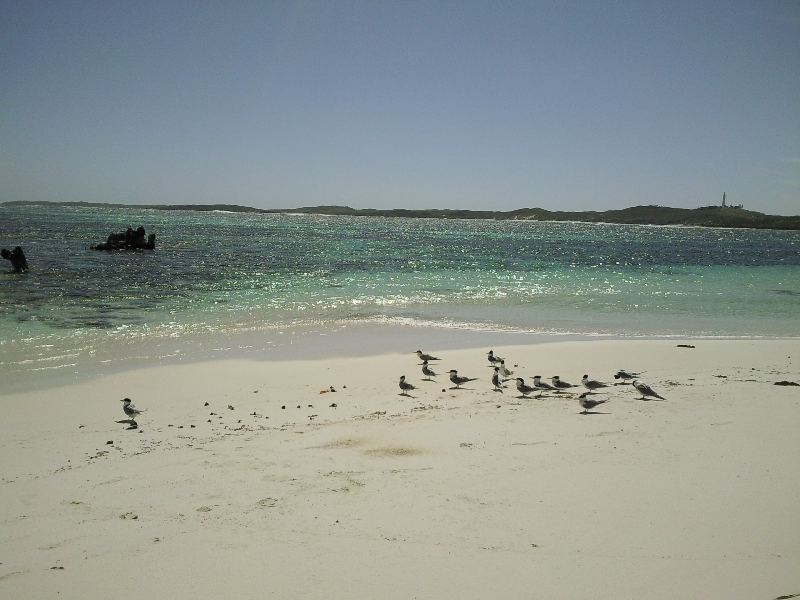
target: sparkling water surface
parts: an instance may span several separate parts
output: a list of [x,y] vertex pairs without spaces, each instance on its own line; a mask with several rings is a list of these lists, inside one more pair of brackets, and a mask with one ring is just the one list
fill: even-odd
[[[287,328],[339,327],[373,323],[391,323],[452,329],[564,334],[642,336],[800,337],[800,232],[788,231],[613,225],[558,222],[417,219],[170,211],[131,208],[0,205],[0,247],[23,246],[31,268],[27,274],[13,274],[7,261],[0,262],[0,374],[72,368],[82,360],[117,361],[133,355],[151,359],[173,355],[181,345],[217,336],[276,335]],[[105,253],[88,248],[130,225],[157,234],[156,251]]]

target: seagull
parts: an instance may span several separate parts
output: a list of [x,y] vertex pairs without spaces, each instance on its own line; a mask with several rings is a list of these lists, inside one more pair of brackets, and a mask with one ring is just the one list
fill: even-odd
[[422,373],[426,376],[425,379],[430,380],[431,377],[434,377],[438,375],[428,366],[428,362],[429,361],[425,360],[422,365]]
[[505,365],[505,361],[501,359],[499,368],[500,370],[500,375],[505,378],[509,378],[513,373],[514,372],[508,369],[507,369]]
[[516,380],[516,386],[518,390],[522,395],[522,396],[526,397],[530,392],[535,391],[535,388],[527,385],[524,383],[524,379],[519,376]]
[[459,388],[461,384],[471,381],[475,380],[476,378],[461,377],[457,375],[457,370],[454,369],[449,371],[451,383],[452,382],[455,384],[456,388]]
[[498,363],[504,362],[504,359],[493,354],[493,350],[488,351],[488,358],[489,362],[493,365],[500,364]]
[[637,379],[633,381],[633,385],[642,396],[642,400],[646,399],[647,396],[651,396],[662,400],[666,400],[657,393],[647,384]]
[[137,425],[136,421],[136,417],[147,409],[139,409],[134,406],[131,402],[131,398],[125,398],[121,400],[124,404],[123,405],[123,410],[125,414],[129,417],[132,425]]
[[584,374],[582,381],[583,386],[588,389],[590,393],[597,389],[608,387],[608,385],[599,381],[595,380],[590,380],[587,374]]
[[637,373],[624,370],[625,369],[620,369],[614,374],[614,379],[623,379],[622,383],[626,383],[627,380],[634,379],[638,378],[642,373]]
[[495,366],[494,368],[494,372],[492,376],[492,382],[495,387],[494,391],[500,391],[502,394],[502,387],[503,389],[502,380],[499,371],[500,371],[499,367]]
[[571,388],[576,386],[567,382],[561,380],[559,376],[552,376],[551,380],[553,387],[559,391]]
[[583,414],[588,414],[589,410],[603,403],[607,402],[607,399],[599,400],[592,399],[588,398],[589,391],[585,393],[582,393],[579,397],[579,402],[580,406],[584,408]]
[[422,351],[418,350],[416,352],[420,360],[427,361],[437,361],[441,360],[441,359],[428,354],[422,353]]
[[534,387],[540,390],[540,391],[555,390],[555,388],[549,384],[541,381],[541,376],[535,376],[533,381],[534,383]]
[[402,391],[401,395],[409,396],[408,391],[416,389],[415,386],[405,381],[405,377],[404,375],[400,377],[399,386]]

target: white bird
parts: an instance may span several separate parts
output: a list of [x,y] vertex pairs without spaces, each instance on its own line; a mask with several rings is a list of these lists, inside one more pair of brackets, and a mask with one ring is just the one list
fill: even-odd
[[580,406],[584,408],[583,414],[587,414],[590,409],[594,408],[599,405],[608,401],[607,399],[598,400],[592,399],[588,397],[589,392],[585,392],[579,396],[579,402]]
[[494,372],[492,376],[492,382],[495,387],[495,391],[500,391],[502,394],[502,387],[503,389],[502,380],[499,371],[499,367],[495,366],[494,368]]
[[121,400],[124,404],[123,405],[123,410],[125,414],[129,417],[132,425],[137,425],[136,421],[136,417],[142,413],[146,411],[146,409],[139,409],[131,402],[130,398],[125,398]]
[[509,378],[513,373],[514,372],[508,369],[507,369],[505,365],[505,361],[501,359],[499,368],[500,370],[500,375],[504,378]]
[[488,359],[491,364],[494,365],[498,364],[504,361],[505,360],[500,357],[496,356],[493,354],[493,350],[488,351]]
[[461,384],[471,381],[475,380],[477,378],[470,378],[462,376],[458,376],[457,371],[454,369],[449,371],[449,376],[450,380],[454,383],[457,388],[459,388]]
[[587,374],[584,374],[582,381],[583,386],[591,392],[597,389],[608,387],[608,385],[599,381],[595,380],[590,380]]
[[563,390],[571,388],[576,386],[565,381],[561,380],[559,376],[551,376],[551,381],[554,387],[558,390]]
[[425,360],[422,365],[422,372],[426,377],[429,381],[431,377],[434,377],[438,375],[428,366],[428,362],[429,361]]
[[638,392],[642,394],[642,400],[646,399],[647,396],[651,396],[662,400],[666,400],[657,393],[647,384],[639,380],[634,380],[633,385]]
[[556,389],[551,385],[541,381],[541,376],[538,375],[533,378],[534,387],[541,391],[554,390]]
[[614,375],[614,379],[622,379],[624,383],[630,380],[638,378],[642,374],[628,371],[623,369],[619,369]]
[[399,386],[402,390],[401,395],[409,396],[408,391],[416,389],[415,386],[405,381],[405,377],[404,375],[400,377]]
[[535,388],[530,386],[526,385],[523,378],[519,377],[520,378],[516,378],[516,385],[517,389],[522,395],[526,397],[530,392],[535,391]]
[[422,351],[418,350],[416,352],[420,360],[427,361],[437,361],[441,360],[441,359],[428,354],[422,353]]

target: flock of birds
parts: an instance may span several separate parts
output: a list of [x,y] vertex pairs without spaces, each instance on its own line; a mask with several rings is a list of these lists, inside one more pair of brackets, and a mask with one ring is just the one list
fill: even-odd
[[[516,388],[521,394],[520,398],[527,398],[530,393],[539,391],[539,396],[546,392],[560,393],[579,386],[564,381],[557,375],[550,378],[551,384],[542,381],[541,375],[533,376],[533,386],[526,384],[523,377],[515,377]],[[584,414],[609,400],[590,398],[591,394],[600,389],[609,387],[610,385],[590,378],[584,373],[581,384],[587,391],[580,394],[578,399]],[[495,355],[491,349],[488,353],[488,360],[494,369],[491,379],[495,391],[502,392],[505,387],[504,383],[512,379],[513,372],[506,367],[504,359]],[[666,400],[639,378],[641,374],[619,369],[614,376],[615,379],[622,379],[624,384],[631,379],[634,387],[642,396],[641,400],[649,397]],[[416,354],[422,362],[422,372],[426,381],[432,381],[437,374],[428,363],[442,360],[417,349]],[[147,409],[138,409],[129,398],[122,399],[124,414],[129,417],[132,428],[137,428],[136,418]],[[478,379],[458,375],[457,369],[450,369],[449,378],[457,389],[461,389],[461,385]],[[408,392],[418,388],[406,380],[405,374],[399,380],[401,395],[409,396]]]
[[[557,375],[550,378],[551,384],[542,381],[542,377],[538,375],[533,378],[533,386],[526,384],[524,378],[520,377],[512,378],[513,372],[506,367],[504,359],[495,355],[491,349],[488,353],[488,361],[494,369],[491,379],[495,391],[502,392],[505,387],[504,383],[514,379],[521,398],[527,398],[530,393],[538,392],[539,396],[546,392],[560,393],[573,388],[579,387],[563,380]],[[580,394],[578,399],[580,406],[584,409],[582,414],[587,414],[592,409],[608,401],[608,399],[596,399],[589,396],[599,389],[610,387],[609,384],[590,378],[584,373],[581,383],[587,391]],[[623,384],[632,379],[632,384],[637,391],[643,395],[641,399],[654,398],[666,400],[646,383],[640,380],[641,373],[636,373],[622,369],[614,375],[614,379],[622,379]],[[416,353],[422,364],[423,380],[431,381],[438,375],[431,367],[429,363],[442,360],[439,358],[423,352],[417,349]],[[458,370],[450,369],[449,378],[455,387],[450,389],[461,389],[461,385],[477,379],[458,375]],[[405,374],[400,379],[399,384],[401,395],[408,396],[410,391],[418,388],[406,380]]]

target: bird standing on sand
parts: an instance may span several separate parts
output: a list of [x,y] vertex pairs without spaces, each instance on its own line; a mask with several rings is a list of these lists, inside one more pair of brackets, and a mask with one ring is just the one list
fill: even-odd
[[519,376],[516,380],[516,386],[517,390],[521,393],[523,397],[527,397],[530,392],[535,391],[535,388],[527,385],[524,383],[524,379]]
[[534,387],[542,392],[546,391],[555,390],[555,388],[549,384],[541,381],[541,376],[538,375],[533,378]]
[[499,371],[499,367],[495,366],[494,368],[494,372],[492,376],[492,382],[494,386],[494,391],[500,391],[502,394],[502,387],[503,389],[502,380]]
[[507,369],[505,365],[505,361],[501,359],[499,368],[500,370],[500,375],[504,378],[509,378],[513,373],[514,372],[508,369]]
[[654,397],[662,400],[666,400],[657,393],[647,384],[637,379],[633,381],[633,385],[638,392],[642,394],[642,400],[646,399],[647,395],[648,396]]
[[561,380],[559,376],[552,376],[551,380],[553,387],[558,391],[565,390],[576,386],[565,381]]
[[455,384],[456,388],[459,388],[461,384],[471,381],[475,380],[477,378],[470,378],[457,375],[457,370],[454,369],[449,371],[449,377],[451,381]]
[[614,375],[614,379],[623,379],[622,383],[626,383],[628,379],[629,380],[637,379],[641,374],[641,373],[630,372],[623,369],[619,369]]
[[607,402],[607,399],[598,400],[592,399],[588,397],[589,392],[585,392],[579,396],[579,402],[580,406],[584,408],[583,414],[588,414],[589,410],[603,403]]
[[125,398],[121,400],[124,404],[123,405],[123,410],[125,414],[130,418],[131,425],[139,427],[136,422],[136,417],[147,409],[139,409],[132,403],[130,398]]
[[436,373],[428,366],[428,362],[429,361],[425,360],[422,365],[422,373],[426,376],[425,379],[429,381],[431,377],[435,377]]
[[402,390],[401,395],[409,396],[408,391],[416,389],[415,386],[405,381],[405,377],[404,375],[400,377],[399,386]]
[[488,359],[492,366],[501,363],[504,359],[493,354],[493,350],[488,351]]
[[594,380],[589,379],[588,375],[584,374],[582,381],[583,386],[587,389],[590,393],[597,389],[608,387],[608,385],[600,381]]
[[441,359],[428,354],[422,353],[422,351],[418,350],[416,352],[420,360],[427,361],[437,361],[441,360]]

